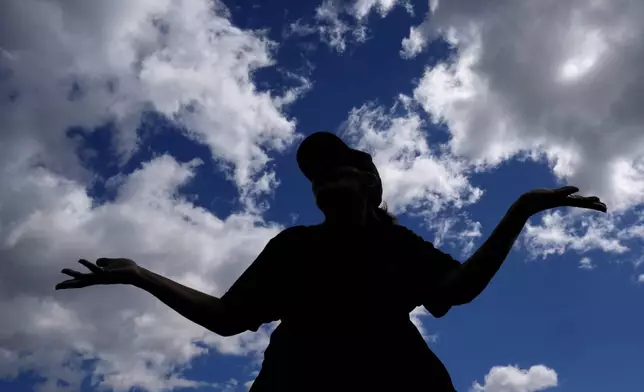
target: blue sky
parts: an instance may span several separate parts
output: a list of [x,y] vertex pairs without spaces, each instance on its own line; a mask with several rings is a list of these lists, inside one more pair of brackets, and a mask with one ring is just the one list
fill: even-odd
[[597,195],[608,204],[609,214],[563,210],[551,211],[533,217],[499,273],[481,297],[437,320],[419,310],[412,316],[449,370],[458,391],[501,392],[642,390],[642,303],[644,224],[644,119],[638,108],[643,77],[637,56],[644,54],[641,23],[644,6],[632,3],[571,1],[567,6],[502,1],[486,7],[475,1],[432,2],[376,1],[286,1],[252,4],[198,0],[186,2],[98,2],[96,6],[15,0],[0,17],[0,79],[0,162],[4,187],[0,194],[0,264],[0,313],[13,315],[0,322],[0,390],[7,391],[156,391],[186,388],[201,391],[243,391],[254,377],[271,328],[230,338],[218,338],[174,314],[148,294],[131,287],[98,287],[54,293],[61,268],[74,268],[77,258],[130,257],[147,268],[214,295],[221,295],[274,235],[287,226],[319,223],[322,217],[294,160],[300,138],[322,129],[340,134],[352,145],[371,152],[384,180],[386,202],[403,224],[462,261],[486,239],[514,200],[529,189],[577,185],[583,195]]

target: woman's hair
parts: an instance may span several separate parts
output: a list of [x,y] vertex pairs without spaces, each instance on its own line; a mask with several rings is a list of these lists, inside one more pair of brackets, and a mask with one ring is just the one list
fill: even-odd
[[387,211],[387,205],[384,201],[381,206],[375,208],[374,213],[377,219],[382,223],[389,225],[398,225],[398,220],[396,216],[392,214]]

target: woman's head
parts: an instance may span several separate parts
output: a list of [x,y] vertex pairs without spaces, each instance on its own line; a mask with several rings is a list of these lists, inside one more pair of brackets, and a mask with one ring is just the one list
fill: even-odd
[[343,175],[327,182],[313,182],[312,188],[316,203],[322,212],[325,214],[326,218],[338,222],[361,221],[367,224],[377,223],[379,224],[394,225],[398,223],[396,217],[388,212],[385,202],[381,207],[370,202],[369,193],[372,186],[373,179],[368,176],[357,175]]
[[357,219],[360,214],[370,219],[374,218],[378,221],[390,221],[393,217],[379,207],[382,201],[382,186],[379,174],[368,153],[350,148],[336,135],[326,132],[317,132],[307,137],[301,144],[297,152],[297,158],[298,164],[304,175],[311,181],[316,203],[328,219],[340,220]]
[[312,190],[315,197],[316,204],[327,217],[332,216],[336,219],[352,219],[359,218],[359,214],[364,214],[370,209],[374,207],[370,200],[370,193],[372,188],[378,179],[368,172],[363,171],[351,166],[342,166],[335,168],[330,168],[322,174],[315,177],[312,181]]
[[323,183],[339,176],[350,176],[360,172],[368,177],[367,182],[371,182],[368,195],[370,203],[378,205],[382,202],[382,186],[377,168],[373,163],[371,155],[365,152],[351,148],[337,136],[328,132],[316,132],[304,139],[297,150],[297,162],[302,173],[313,183]]

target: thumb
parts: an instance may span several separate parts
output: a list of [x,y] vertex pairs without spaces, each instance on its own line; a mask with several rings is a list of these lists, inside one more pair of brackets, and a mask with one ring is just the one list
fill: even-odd
[[100,258],[96,260],[96,265],[100,267],[107,267],[110,263],[111,259],[107,258]]
[[579,188],[578,188],[574,186],[566,186],[556,190],[557,193],[567,196],[575,193],[579,192]]

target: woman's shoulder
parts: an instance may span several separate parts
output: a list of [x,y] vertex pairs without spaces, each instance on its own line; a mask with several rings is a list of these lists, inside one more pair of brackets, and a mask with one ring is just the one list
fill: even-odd
[[289,241],[296,240],[301,240],[312,233],[316,232],[320,229],[321,225],[295,225],[286,228],[281,231],[275,238],[276,239]]
[[296,225],[285,228],[270,240],[271,248],[284,250],[290,253],[297,252],[301,249],[310,247],[315,238],[319,238],[318,225],[309,226],[305,225]]
[[[274,238],[280,242],[285,241],[289,242],[294,241],[302,241],[306,238],[310,238],[311,236],[320,235],[325,232],[323,224],[316,224],[314,225],[296,225],[285,228]],[[390,241],[396,239],[404,242],[409,241],[426,241],[412,230],[404,226],[396,224],[397,225],[384,225],[377,228],[377,231],[389,237]]]
[[[296,225],[288,227],[282,230],[278,235],[290,236],[311,233],[324,230],[324,224],[320,223],[321,224],[307,225]],[[385,225],[377,225],[378,230],[384,230],[385,232],[392,233],[407,235],[412,234],[410,235],[418,236],[414,231],[410,229],[405,226],[398,224],[394,224],[390,225],[389,224]]]
[[424,241],[424,239],[415,232],[407,227],[399,224],[393,225],[388,225],[385,230],[390,234],[395,236],[403,240],[420,240]]

